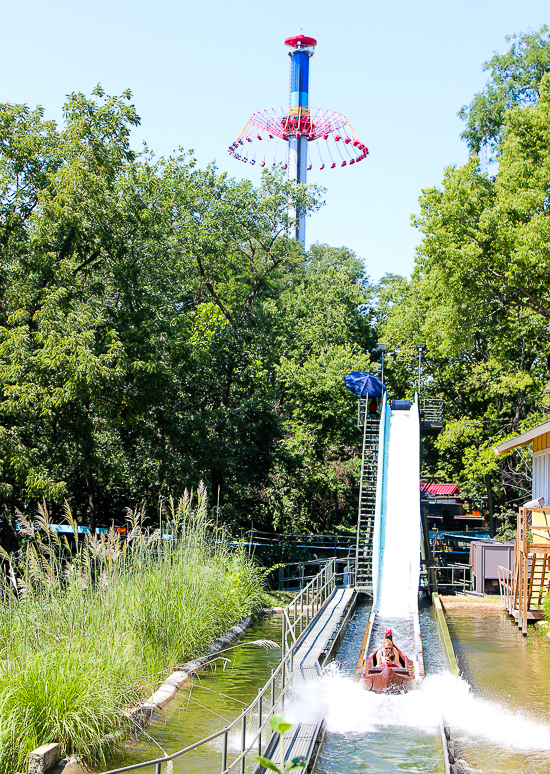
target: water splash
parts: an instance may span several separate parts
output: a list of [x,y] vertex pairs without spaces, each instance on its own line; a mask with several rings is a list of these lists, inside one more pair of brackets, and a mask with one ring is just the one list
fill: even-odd
[[356,683],[333,668],[318,681],[304,683],[284,714],[293,722],[314,722],[320,714],[324,715],[327,730],[339,734],[363,734],[380,731],[389,727],[414,729],[428,733],[436,733],[442,716],[455,734],[459,732],[469,737],[487,740],[499,746],[523,751],[534,750],[550,751],[550,726],[536,721],[519,712],[513,712],[499,704],[482,699],[471,693],[468,685],[464,680],[445,674],[427,677],[418,690],[403,695],[388,695],[366,692]]

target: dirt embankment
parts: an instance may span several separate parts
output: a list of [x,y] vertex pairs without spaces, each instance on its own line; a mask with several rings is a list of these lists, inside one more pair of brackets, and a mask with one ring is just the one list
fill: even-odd
[[498,607],[504,607],[499,595],[478,597],[476,596],[454,596],[446,595],[440,597],[444,608],[448,611],[464,609],[494,609]]

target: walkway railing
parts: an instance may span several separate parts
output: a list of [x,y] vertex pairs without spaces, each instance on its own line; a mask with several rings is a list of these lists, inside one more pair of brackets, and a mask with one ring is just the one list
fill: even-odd
[[461,589],[463,592],[472,590],[471,566],[467,564],[455,563],[454,564],[442,565],[436,567],[438,585],[445,586],[451,586],[456,589]]
[[501,598],[507,611],[511,613],[513,608],[512,601],[512,571],[509,569],[499,565],[498,567],[499,585]]
[[[294,653],[307,627],[336,587],[336,570],[335,559],[327,562],[320,572],[296,597],[290,605],[285,608],[283,615],[283,655],[282,660],[256,698],[235,720],[222,729],[199,741],[171,754],[154,759],[110,770],[102,774],[119,774],[155,766],[155,774],[163,774],[169,771],[166,764],[194,751],[215,740],[221,738],[220,773],[238,772],[244,774],[247,763],[255,755],[262,755],[271,733],[269,722],[272,715],[281,711],[290,688]],[[240,748],[237,753],[229,750],[229,737],[237,732],[240,739]]]
[[[278,568],[278,586],[279,590],[284,590],[295,591],[304,588],[308,583],[314,579],[328,560],[327,558],[319,558],[300,562],[288,563]],[[346,586],[354,585],[355,555],[351,556],[351,550],[346,557],[334,557],[338,570],[337,575],[343,575],[343,585]]]
[[336,585],[336,559],[330,559],[321,570],[294,598],[292,602],[284,609],[282,641],[283,655],[292,648],[299,643],[304,632],[326,600],[332,593]]

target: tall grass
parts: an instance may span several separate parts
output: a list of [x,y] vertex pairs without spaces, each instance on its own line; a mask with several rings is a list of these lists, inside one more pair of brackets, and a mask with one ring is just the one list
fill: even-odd
[[[196,504],[187,492],[177,505],[171,502],[161,531],[172,539],[162,541],[160,529],[149,535],[142,528],[140,513],[129,514],[129,536],[123,539],[112,529],[107,536],[79,536],[76,547],[50,529],[48,514],[43,507],[34,522],[21,521],[29,539],[17,572],[3,579],[0,607],[0,772],[25,771],[28,753],[39,745],[54,741],[61,743],[63,755],[77,752],[89,761],[103,762],[108,751],[101,742],[107,734],[128,725],[128,711],[153,691],[172,667],[200,654],[220,634],[261,604],[263,575],[243,551],[231,547],[207,521],[206,489],[199,487]],[[76,528],[67,508],[67,522]]]

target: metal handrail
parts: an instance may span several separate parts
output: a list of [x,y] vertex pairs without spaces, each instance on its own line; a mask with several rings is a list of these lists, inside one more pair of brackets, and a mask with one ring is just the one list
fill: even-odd
[[443,417],[444,401],[440,398],[424,398],[423,405],[421,411],[421,417],[423,421],[437,423],[442,422]]
[[[457,587],[461,587],[464,592],[471,589],[472,585],[471,571],[472,567],[468,564],[454,563],[456,564],[441,565],[436,567],[437,575],[437,582],[442,585]],[[448,577],[450,570],[450,582]],[[470,577],[466,578],[468,574]]]
[[[308,583],[315,578],[319,572],[321,567],[329,560],[326,558],[317,558],[300,562],[289,563],[279,566],[278,570],[279,574],[278,579],[279,590],[292,590],[301,589]],[[349,577],[351,566],[355,564],[355,559],[351,554],[351,549],[349,547],[347,556],[338,557],[334,556],[336,566],[345,564],[345,573],[339,572],[335,574]],[[284,571],[292,568],[297,568],[299,574],[293,575],[285,576]],[[305,572],[306,568],[315,567],[316,571],[306,575]],[[354,584],[353,583],[344,581],[344,585],[348,586]]]
[[[293,600],[283,611],[283,633],[282,638],[283,656],[290,645],[290,640],[294,646],[299,643],[307,627],[336,586],[336,575],[335,558],[328,560],[319,573],[295,596]],[[290,617],[291,610],[293,614],[291,621]]]
[[[306,629],[336,586],[335,560],[331,558],[308,586],[302,589],[293,601],[283,611],[283,655],[281,661],[269,679],[249,706],[233,721],[229,725],[205,738],[171,754],[162,757],[109,770],[101,774],[119,774],[144,768],[148,766],[155,766],[155,774],[161,774],[163,764],[182,756],[218,738],[223,737],[220,774],[228,774],[239,764],[240,774],[244,774],[247,755],[252,753],[262,755],[262,733],[268,730],[269,721],[276,708],[282,704],[291,684],[290,677],[293,670],[294,653],[301,641]],[[228,741],[230,732],[240,725],[241,731],[241,751],[228,766]],[[257,728],[252,738],[245,738],[249,718],[257,712]],[[294,614],[292,623],[289,616],[289,608]],[[267,698],[268,707],[264,707],[264,702]],[[300,605],[300,612],[298,616],[298,601]]]
[[278,545],[282,540],[286,543],[311,543],[320,544],[328,548],[339,547],[346,547],[354,542],[355,538],[355,534],[338,534],[332,533],[328,534],[306,533],[272,533],[253,529],[244,533],[245,537],[251,542],[268,546],[273,544]]

